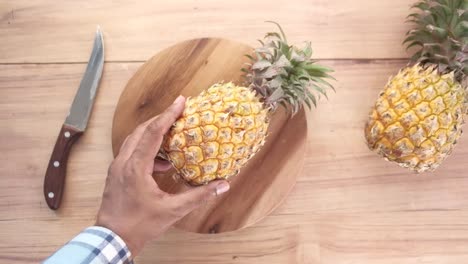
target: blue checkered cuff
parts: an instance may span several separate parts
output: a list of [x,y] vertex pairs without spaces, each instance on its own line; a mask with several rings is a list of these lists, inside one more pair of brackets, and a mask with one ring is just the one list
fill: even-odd
[[107,228],[96,226],[92,226],[83,231],[45,261],[43,263],[50,264],[73,263],[81,263],[86,264],[90,263],[101,264],[132,264],[131,255],[129,250],[124,241],[116,234]]

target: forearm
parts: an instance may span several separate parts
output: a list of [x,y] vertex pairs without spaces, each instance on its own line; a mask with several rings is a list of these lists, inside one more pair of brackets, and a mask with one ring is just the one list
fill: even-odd
[[85,263],[108,264],[122,264],[133,263],[131,260],[131,254],[125,242],[116,234],[110,230],[103,227],[93,226],[84,230],[43,262],[46,264],[63,264]]

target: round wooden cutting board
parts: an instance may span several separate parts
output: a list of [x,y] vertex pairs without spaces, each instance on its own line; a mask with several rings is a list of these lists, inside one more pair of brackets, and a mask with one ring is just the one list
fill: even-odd
[[[247,60],[244,54],[252,53],[252,48],[246,45],[228,40],[203,38],[183,42],[163,50],[145,63],[129,81],[119,100],[114,117],[112,133],[112,142],[114,157],[117,153],[121,144],[128,134],[132,132],[137,125],[158,114],[168,107],[179,94],[186,96],[194,96],[215,83],[222,81],[232,81],[239,84],[242,80],[240,69]],[[297,176],[302,170],[306,145],[307,125],[303,109],[290,120],[283,110],[279,108],[272,118],[266,144],[242,170],[239,175],[231,179],[231,190],[188,215],[176,224],[176,228],[199,233],[217,233],[231,231],[246,227],[255,223],[273,211],[285,198],[295,185]],[[177,193],[193,188],[179,180],[174,180],[171,172],[153,176],[161,189],[170,193]]]

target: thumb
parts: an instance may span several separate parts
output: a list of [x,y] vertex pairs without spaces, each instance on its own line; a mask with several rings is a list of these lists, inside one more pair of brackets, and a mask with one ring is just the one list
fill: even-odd
[[197,187],[183,193],[174,196],[173,198],[175,201],[176,208],[180,209],[180,213],[184,216],[191,212],[195,209],[203,204],[219,195],[228,191],[230,187],[229,183],[224,180],[218,180],[220,181],[215,181],[203,186]]

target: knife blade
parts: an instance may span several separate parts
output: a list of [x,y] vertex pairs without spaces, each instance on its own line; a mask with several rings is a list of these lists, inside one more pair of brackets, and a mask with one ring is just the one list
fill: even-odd
[[99,84],[102,74],[104,63],[104,49],[103,38],[99,25],[95,34],[93,49],[85,71],[67,117],[61,129],[56,141],[47,169],[44,180],[44,194],[47,205],[54,210],[59,208],[61,203],[65,182],[67,163],[68,157],[72,146],[83,133],[86,129]]

